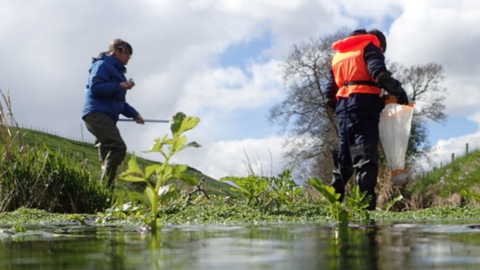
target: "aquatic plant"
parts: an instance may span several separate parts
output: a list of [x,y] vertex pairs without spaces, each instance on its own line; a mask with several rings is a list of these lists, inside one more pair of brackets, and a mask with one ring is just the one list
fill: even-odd
[[247,205],[257,205],[262,203],[265,199],[267,197],[268,181],[267,177],[263,177],[255,175],[248,175],[247,177],[231,176],[224,177],[219,180],[222,181],[229,181],[233,183],[237,187],[231,187],[230,190],[234,193],[239,193],[245,197]]
[[335,192],[335,189],[331,186],[325,185],[321,179],[317,178],[309,178],[308,183],[318,190],[322,194],[329,205],[330,218],[335,221],[338,225],[343,226],[347,225],[353,220],[358,219],[364,223],[369,223],[371,222],[369,209],[367,211],[371,197],[366,195],[366,192],[360,192],[358,185],[352,188],[352,189],[348,197],[347,195],[344,203],[339,202],[340,194]]
[[246,199],[246,205],[261,205],[267,207],[273,205],[278,208],[282,205],[289,204],[299,197],[305,188],[298,186],[292,178],[292,173],[290,169],[286,169],[275,177],[258,176],[252,174],[245,177],[229,176],[221,178],[220,180],[233,182],[236,186],[231,188],[232,193],[233,192],[241,193]]
[[[170,128],[172,135],[169,139],[167,134],[162,138],[158,138],[154,140],[155,142],[151,149],[146,153],[159,153],[164,157],[164,162],[147,166],[144,171],[139,166],[134,155],[129,161],[127,170],[119,175],[120,180],[132,182],[141,182],[146,183],[145,192],[151,207],[150,216],[146,215],[144,217],[146,222],[154,233],[161,225],[158,216],[158,206],[162,199],[166,199],[175,193],[175,187],[171,184],[165,184],[169,179],[180,179],[188,184],[193,185],[197,184],[198,180],[190,175],[186,173],[187,165],[175,165],[170,163],[172,156],[189,147],[200,147],[199,143],[193,142],[187,143],[187,139],[184,133],[196,127],[200,120],[199,118],[186,116],[184,113],[179,112],[173,117],[173,121]],[[168,151],[164,151],[164,147],[168,147]]]
[[310,178],[307,182],[320,192],[323,196],[329,205],[329,209],[330,219],[331,219],[341,226],[349,225],[348,224],[350,221],[350,214],[342,205],[338,200],[341,195],[337,193],[335,193],[335,189],[333,187],[325,185],[321,179],[317,178]]

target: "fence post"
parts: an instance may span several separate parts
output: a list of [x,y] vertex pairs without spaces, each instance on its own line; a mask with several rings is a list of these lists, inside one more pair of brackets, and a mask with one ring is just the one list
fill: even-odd
[[469,151],[469,145],[470,144],[466,143],[466,155],[468,155]]
[[451,155],[451,162],[453,162],[455,157],[455,155],[453,152]]

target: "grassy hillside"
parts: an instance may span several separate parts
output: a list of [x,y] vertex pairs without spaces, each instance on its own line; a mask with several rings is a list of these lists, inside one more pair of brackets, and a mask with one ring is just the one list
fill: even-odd
[[[57,151],[68,154],[67,155],[75,159],[80,163],[85,161],[94,178],[100,176],[100,163],[97,148],[95,148],[93,144],[76,141],[50,134],[39,131],[21,128],[19,132],[23,135],[22,137],[23,143],[33,147],[38,146],[45,145],[53,151]],[[222,182],[216,180],[191,167],[189,167],[187,172],[198,179],[205,178],[207,191],[212,194],[227,195],[232,195],[228,188],[232,187],[229,184]],[[137,157],[137,161],[140,166],[147,166],[156,163],[155,161]],[[122,171],[122,168],[126,168],[126,164],[133,154],[127,152],[127,157],[118,172]]]
[[429,173],[424,177],[409,185],[408,191],[411,195],[412,204],[416,205],[418,209],[432,206],[447,205],[455,205],[459,206],[472,205],[480,205],[480,150],[475,150],[467,155],[457,158],[451,163],[435,170]]

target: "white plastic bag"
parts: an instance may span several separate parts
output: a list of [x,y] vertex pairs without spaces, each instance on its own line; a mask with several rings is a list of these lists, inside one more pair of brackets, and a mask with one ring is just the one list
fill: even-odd
[[387,160],[392,172],[392,185],[401,185],[406,183],[406,177],[404,172],[405,166],[405,157],[408,145],[408,141],[410,136],[411,126],[413,114],[413,103],[406,105],[402,105],[395,103],[398,101],[394,98],[388,99],[380,117],[379,128],[380,138]]

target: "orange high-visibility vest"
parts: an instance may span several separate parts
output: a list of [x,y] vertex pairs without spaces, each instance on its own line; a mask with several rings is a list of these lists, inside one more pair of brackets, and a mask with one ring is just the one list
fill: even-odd
[[332,46],[333,49],[337,51],[332,60],[332,69],[335,81],[339,89],[336,95],[337,98],[346,98],[350,95],[355,93],[376,94],[381,95],[381,89],[376,85],[375,80],[369,73],[364,58],[364,48],[370,43],[372,43],[378,47],[381,45],[375,35],[365,34],[349,37],[336,42]]

